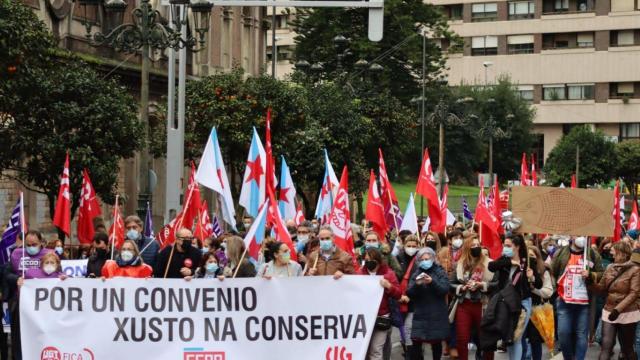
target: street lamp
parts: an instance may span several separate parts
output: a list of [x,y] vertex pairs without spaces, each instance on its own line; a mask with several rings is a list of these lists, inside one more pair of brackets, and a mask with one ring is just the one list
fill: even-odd
[[336,50],[337,58],[337,68],[335,68],[340,76],[342,72],[343,61],[345,57],[351,53],[348,47],[350,40],[342,35],[336,35],[333,39],[334,46]]
[[488,85],[488,68],[492,66],[493,64],[493,62],[489,61],[485,61],[484,63],[483,61],[485,79],[484,83],[485,87]]
[[[124,13],[128,4],[123,0],[79,0],[79,5],[86,15],[91,8],[97,13],[99,6],[103,5],[108,18],[107,33],[98,32],[92,35],[91,33],[94,23],[85,16],[83,23],[87,32],[86,36],[92,46],[107,46],[112,48],[116,51],[130,54],[141,53],[140,121],[143,127],[142,135],[145,140],[144,144],[148,138],[149,73],[152,54],[158,51],[162,52],[168,49],[176,50],[186,48],[198,51],[203,49],[209,27],[211,10],[213,5],[206,0],[195,0],[192,4],[187,0],[169,0],[173,18],[176,24],[183,28],[187,26],[187,7],[191,7],[193,14],[193,25],[198,38],[191,36],[186,36],[164,24],[160,13],[154,9],[149,0],[141,0],[140,6],[132,10],[132,23],[123,23]],[[150,158],[147,147],[143,147],[140,153],[138,188],[138,215],[144,216],[147,203],[151,203],[150,174]],[[195,48],[199,44],[199,49]]]
[[[489,107],[489,115],[484,123],[480,125],[475,134],[478,138],[488,140],[489,144],[489,153],[488,170],[490,179],[489,182],[489,186],[493,185],[494,178],[493,173],[493,140],[508,138],[512,135],[509,131],[505,131],[498,126],[498,124],[493,115],[493,109],[496,103],[495,99],[491,98],[486,101]],[[508,121],[514,118],[514,114],[509,114],[505,117]]]

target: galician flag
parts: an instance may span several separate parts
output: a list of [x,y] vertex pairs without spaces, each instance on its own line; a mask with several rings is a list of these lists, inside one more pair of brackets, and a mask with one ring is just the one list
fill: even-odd
[[254,127],[253,132],[253,136],[247,160],[247,163],[242,185],[239,203],[244,207],[249,215],[253,217],[257,217],[261,207],[264,204],[266,196],[266,178],[265,174],[266,166],[266,153],[256,130]]
[[321,219],[329,215],[334,205],[334,201],[339,183],[334,170],[329,159],[328,153],[326,149],[324,149],[325,161],[325,172],[323,180],[323,184],[318,199],[315,214],[315,219]]
[[280,188],[278,200],[278,206],[281,214],[284,221],[295,219],[297,211],[295,202],[296,192],[292,179],[289,168],[285,160],[284,155],[281,158],[281,165]]
[[244,243],[250,257],[257,261],[259,256],[260,248],[265,236],[266,221],[269,204],[268,198],[263,204],[257,215],[252,223],[250,228],[244,238]]
[[211,189],[219,195],[220,205],[223,219],[232,229],[236,230],[235,209],[227,174],[223,160],[218,139],[216,128],[214,127],[205,146],[205,148],[196,173],[196,181],[207,188]]

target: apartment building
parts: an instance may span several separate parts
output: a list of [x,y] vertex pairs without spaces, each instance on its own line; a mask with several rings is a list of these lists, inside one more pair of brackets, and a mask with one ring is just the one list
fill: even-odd
[[[275,71],[277,79],[283,79],[293,72],[294,66],[292,61],[294,56],[295,44],[295,39],[296,34],[293,30],[291,22],[295,16],[295,8],[285,8],[277,7],[275,10],[275,36],[275,53],[274,50],[272,32],[271,28],[267,33],[266,46],[266,73],[272,74],[273,61],[277,62]],[[267,19],[271,20],[274,12],[272,7],[267,7]]]
[[464,38],[465,46],[461,54],[449,55],[449,84],[493,82],[500,74],[508,74],[516,84],[522,97],[531,102],[535,109],[534,130],[539,161],[546,158],[559,139],[575,125],[584,124],[603,131],[613,142],[640,138],[640,38],[640,0],[516,0],[512,1],[450,0],[426,0],[441,7],[450,20],[451,29]]

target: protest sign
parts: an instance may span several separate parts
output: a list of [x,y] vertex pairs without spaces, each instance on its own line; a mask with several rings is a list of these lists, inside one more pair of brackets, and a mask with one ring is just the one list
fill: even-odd
[[585,189],[572,189],[548,187],[527,187],[517,186],[512,188],[512,210],[514,217],[522,219],[522,226],[517,230],[524,233],[555,234],[585,236],[612,236],[614,225],[613,217],[614,199],[613,191],[607,190]]
[[119,278],[102,281],[87,279],[49,279],[27,280],[21,289],[20,306],[23,358],[44,360],[76,358],[101,360],[105,359],[204,360],[263,359],[329,359],[333,360],[364,359],[372,333],[383,290],[378,276],[345,276],[338,280],[328,277],[276,278],[269,280],[258,278],[216,280],[146,279]]
[[79,277],[81,278],[86,277],[88,259],[84,259],[82,260],[61,260],[61,264],[62,272],[69,277]]

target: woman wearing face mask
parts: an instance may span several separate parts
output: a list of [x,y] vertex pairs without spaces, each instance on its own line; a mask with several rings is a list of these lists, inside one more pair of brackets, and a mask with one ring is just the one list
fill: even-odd
[[[404,330],[406,335],[410,335],[412,326],[412,320],[414,313],[414,304],[407,295],[407,290],[411,277],[418,265],[416,262],[416,255],[419,250],[418,246],[419,242],[418,237],[414,235],[410,235],[405,238],[402,252],[396,256],[398,262],[402,271],[404,274],[400,280],[400,286],[402,295],[399,301],[400,309],[404,319]],[[412,346],[412,342],[410,336],[405,339],[405,344],[408,348]],[[409,356],[407,351],[407,357]]]
[[436,254],[440,251],[441,247],[441,243],[440,238],[438,234],[432,231],[430,231],[425,234],[424,239],[424,246],[432,248]]
[[[534,306],[543,304],[544,302],[548,302],[553,294],[553,284],[549,269],[547,267],[542,259],[541,251],[534,247],[529,247],[529,262],[531,269],[539,274],[542,279],[542,288],[536,289],[531,283],[530,286],[532,287],[531,291],[532,305]],[[523,349],[526,349],[526,339],[528,339],[531,347],[531,360],[542,360],[542,348],[544,341],[538,331],[531,321],[529,323],[526,332],[526,337],[523,335],[522,342]]]
[[64,253],[64,247],[62,241],[58,239],[56,239],[48,242],[46,248],[53,250],[56,254],[62,260],[66,260],[66,257]]
[[225,254],[226,243],[225,240],[230,235],[223,235],[219,237],[214,239],[210,239],[208,246],[208,252],[213,252],[216,256],[218,258],[220,267],[223,268],[227,265],[228,260]]
[[617,337],[620,341],[621,351],[625,359],[636,359],[634,348],[636,329],[637,324],[640,320],[640,312],[637,302],[640,291],[640,253],[634,252],[632,259],[631,247],[626,242],[618,242],[611,247],[611,254],[615,262],[608,267],[600,281],[592,287],[596,291],[606,294],[606,303],[602,315],[602,345],[599,360],[610,360]]
[[461,250],[464,242],[463,239],[462,232],[455,230],[447,235],[447,245],[441,248],[437,253],[438,262],[440,263],[450,276],[453,272],[455,268],[457,262],[461,255]]
[[[196,270],[194,276],[195,278],[210,279],[215,279],[224,280],[223,269],[220,265],[219,259],[217,257],[214,252],[210,252],[203,255],[200,266]],[[187,281],[191,280],[191,277],[184,277]]]
[[[55,278],[59,278],[63,280],[68,277],[63,273],[61,269],[60,260],[56,254],[52,253],[48,253],[42,257],[41,262],[41,268],[33,268],[26,270],[25,275],[25,279],[38,279]],[[19,281],[19,285],[20,287],[24,281]]]
[[401,296],[400,286],[396,276],[392,269],[384,262],[383,257],[379,249],[373,248],[367,248],[364,256],[365,264],[359,271],[359,275],[373,275],[384,276],[380,281],[380,285],[384,288],[383,296],[379,308],[375,328],[369,344],[366,360],[383,360],[383,349],[388,336],[391,331],[391,314],[389,300],[392,298],[398,300]]
[[296,262],[291,260],[291,250],[287,245],[281,242],[272,242],[269,247],[270,253],[273,254],[273,259],[267,263],[263,264],[259,269],[256,276],[270,279],[273,277],[285,277],[302,276],[302,267]]
[[242,255],[245,250],[244,240],[238,236],[231,236],[226,239],[226,253],[228,258],[228,262],[223,273],[226,277],[236,277],[240,278],[249,277],[256,277],[256,271],[254,266],[245,256],[242,260]]
[[[524,238],[520,235],[515,235],[510,237],[506,237],[503,244],[503,255],[498,259],[489,263],[489,270],[497,274],[498,280],[498,289],[504,289],[505,287],[513,285],[520,296],[522,309],[526,311],[524,323],[525,330],[531,314],[532,303],[531,294],[531,289],[538,289],[542,288],[542,281],[541,274],[529,267],[528,252]],[[510,360],[521,360],[523,349],[521,339],[522,333],[517,338],[501,339],[508,344],[507,350]]]
[[[457,302],[455,306],[455,335],[457,352],[460,360],[468,360],[468,346],[473,332],[479,335],[483,307],[488,301],[488,294],[495,288],[494,275],[489,269],[489,258],[483,254],[480,242],[477,237],[468,237],[462,245],[460,257],[450,278],[451,282],[450,290],[454,296],[453,301]],[[493,359],[493,352],[486,351],[482,353],[485,359]]]
[[446,272],[436,261],[436,253],[431,247],[421,248],[416,255],[417,266],[411,277],[408,287],[407,292],[415,311],[413,317],[410,335],[413,344],[408,348],[408,360],[422,360],[423,356],[422,344],[428,343],[432,346],[432,359],[439,360],[442,355],[442,342],[450,336],[446,297],[450,285]]
[[102,278],[107,279],[117,277],[148,278],[152,276],[153,270],[149,265],[145,264],[139,253],[139,250],[135,242],[131,240],[125,240],[122,245],[119,254],[116,258],[116,260],[107,260],[102,270]]

